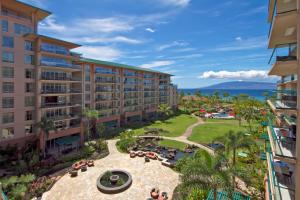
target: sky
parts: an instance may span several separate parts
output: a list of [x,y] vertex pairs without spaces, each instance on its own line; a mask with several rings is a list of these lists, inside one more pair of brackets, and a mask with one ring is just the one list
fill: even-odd
[[269,24],[267,22],[267,0],[165,0],[21,0],[28,3],[42,8],[54,13],[39,24],[39,33],[80,44],[82,47],[73,50],[81,53],[85,57],[143,67],[172,74],[173,83],[177,84],[180,88],[198,88],[222,82],[241,80],[242,81],[258,81],[273,82],[277,79],[267,76],[270,66],[268,62],[272,52],[267,48]]

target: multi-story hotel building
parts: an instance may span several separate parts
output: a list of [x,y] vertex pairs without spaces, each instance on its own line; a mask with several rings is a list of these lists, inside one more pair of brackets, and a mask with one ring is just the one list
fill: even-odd
[[270,141],[270,150],[267,154],[268,172],[268,181],[266,185],[266,199],[279,200],[300,199],[300,139],[298,138],[300,134],[300,118],[298,117],[300,113],[300,83],[298,78],[300,74],[300,64],[299,60],[300,56],[299,46],[300,42],[300,0],[269,0],[269,5],[268,22],[270,23],[269,40],[268,48],[274,49],[269,63],[273,65],[268,75],[279,76],[276,98],[267,101],[275,115],[275,119],[271,120],[268,127],[268,133]]
[[[0,146],[16,145],[20,148],[30,142],[35,142],[38,138],[41,149],[46,146],[50,149],[57,144],[62,144],[62,138],[71,137],[79,143],[83,141],[83,128],[80,124],[84,108],[95,109],[99,111],[98,122],[103,122],[107,126],[115,127],[137,121],[153,118],[160,104],[167,104],[172,107],[177,108],[177,91],[176,86],[172,85],[170,79],[171,75],[152,70],[109,62],[84,58],[80,54],[70,51],[80,45],[45,36],[38,34],[38,23],[51,14],[49,12],[15,0],[0,1],[1,35],[0,39],[1,45],[0,50],[2,56],[0,70]],[[44,117],[53,120],[58,131],[50,133],[45,145],[43,135],[33,126]]]

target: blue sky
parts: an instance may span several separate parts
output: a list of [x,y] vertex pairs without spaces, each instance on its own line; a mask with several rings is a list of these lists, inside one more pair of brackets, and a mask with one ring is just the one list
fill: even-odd
[[276,79],[267,77],[267,73],[270,67],[267,63],[271,53],[267,48],[267,37],[269,25],[267,23],[267,0],[230,0],[224,1],[214,0],[101,0],[24,0],[22,1],[50,10],[53,14],[40,23],[39,27],[40,33],[84,45],[77,50],[87,57],[149,68],[173,74],[173,82],[181,88],[195,88],[232,80],[271,81]]

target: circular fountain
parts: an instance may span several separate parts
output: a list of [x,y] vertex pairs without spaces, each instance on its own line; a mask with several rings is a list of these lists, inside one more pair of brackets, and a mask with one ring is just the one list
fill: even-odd
[[127,172],[123,170],[109,170],[111,171],[107,171],[100,176],[99,177],[97,180],[97,186],[100,191],[107,194],[114,194],[119,193],[124,191],[130,187],[132,183],[132,179],[131,175]]

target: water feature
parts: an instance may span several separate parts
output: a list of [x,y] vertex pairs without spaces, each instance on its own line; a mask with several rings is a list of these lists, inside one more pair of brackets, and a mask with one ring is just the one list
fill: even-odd
[[132,183],[132,179],[131,175],[127,172],[122,170],[110,170],[112,171],[107,171],[103,174],[97,179],[97,186],[100,191],[104,193],[110,194],[114,194],[119,193],[124,191],[130,187]]

